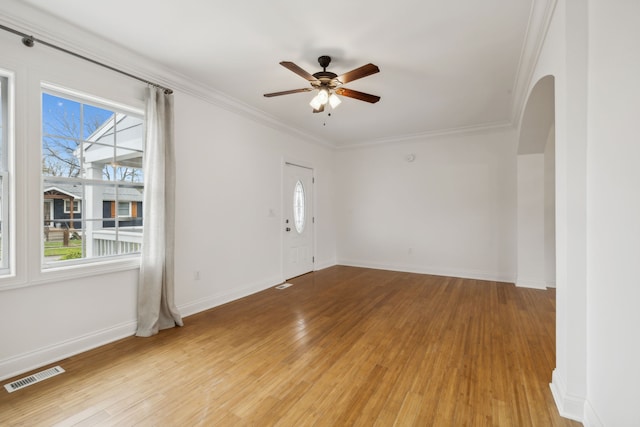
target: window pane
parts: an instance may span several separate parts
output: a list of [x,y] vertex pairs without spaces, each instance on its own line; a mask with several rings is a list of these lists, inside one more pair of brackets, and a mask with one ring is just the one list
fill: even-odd
[[98,134],[99,132],[114,115],[115,113],[109,110],[85,104],[83,110],[84,115],[83,138],[90,141],[94,140],[98,137],[91,138],[94,134]]
[[115,181],[143,182],[142,164],[143,158],[142,124],[139,119],[133,120],[121,114],[117,114],[108,120],[107,124],[92,136],[93,140],[83,146],[84,156],[84,161],[86,165],[88,175],[95,179]]
[[143,118],[110,109],[66,99],[62,96],[44,93],[43,98],[43,139],[42,143],[43,167],[43,221],[45,229],[44,242],[45,264],[84,258],[94,258],[139,252],[142,238],[143,159]]
[[121,217],[129,217],[130,215],[130,203],[128,202],[119,202],[118,207],[118,216]]
[[116,127],[117,131],[117,146],[142,152],[143,148],[143,122],[142,118],[136,117],[130,115],[118,114]]
[[[61,178],[55,179],[44,179],[43,184],[43,223],[44,227],[43,238],[43,251],[46,262],[83,258],[83,245],[84,225],[81,201],[84,196],[84,187],[80,181]],[[72,205],[74,209],[70,210]]]
[[43,93],[42,100],[42,115],[43,135],[47,136],[68,138],[78,140],[81,136],[81,122],[80,103],[70,100],[52,95]]
[[[5,224],[4,217],[4,213],[5,209],[3,208],[4,198],[4,194],[3,187],[4,181],[2,175],[0,175],[0,218],[3,220],[0,220],[0,261],[5,257],[4,248]],[[0,265],[2,265],[1,261]]]
[[4,154],[5,153],[4,142],[6,141],[5,134],[6,127],[5,120],[6,122],[5,115],[7,112],[6,90],[5,91],[6,82],[6,78],[0,75],[0,140],[0,164],[3,164]]
[[[7,129],[6,126],[6,117],[8,104],[6,94],[7,96],[7,78],[3,76],[0,76],[0,165],[4,165],[4,154],[6,151],[4,145],[7,139],[5,135]],[[4,198],[4,193],[3,189],[4,185],[4,180],[2,175],[0,175],[0,266],[4,267],[5,252],[4,247],[5,243],[5,228],[6,222],[4,216],[5,209],[3,208]],[[4,166],[0,168],[4,171]]]
[[133,182],[140,183],[144,182],[144,176],[143,169],[140,167],[118,166],[114,168],[115,175],[118,181]]
[[80,159],[77,150],[79,145],[77,140],[49,136],[45,135],[42,141],[42,151],[43,155],[42,164],[43,174],[49,176],[78,177],[80,174]]

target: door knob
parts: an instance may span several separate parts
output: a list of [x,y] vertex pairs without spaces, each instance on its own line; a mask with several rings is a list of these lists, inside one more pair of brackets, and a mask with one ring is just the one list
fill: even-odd
[[289,232],[291,231],[291,228],[290,227],[286,227],[286,231]]

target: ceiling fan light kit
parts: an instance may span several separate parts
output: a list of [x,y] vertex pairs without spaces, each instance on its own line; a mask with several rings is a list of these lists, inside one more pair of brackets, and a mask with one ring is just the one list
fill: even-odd
[[265,97],[271,97],[303,92],[307,92],[317,90],[318,92],[311,101],[309,105],[313,108],[314,113],[322,112],[328,103],[334,109],[340,105],[341,101],[338,95],[347,97],[371,103],[375,103],[381,100],[379,96],[369,94],[341,87],[344,84],[379,72],[379,68],[375,65],[370,63],[348,72],[340,76],[332,72],[326,70],[331,61],[329,56],[323,55],[318,58],[318,61],[323,70],[312,75],[292,62],[284,61],[280,62],[281,65],[309,81],[311,87],[264,94]]
[[[314,110],[319,110],[321,106],[325,106],[327,103],[329,98],[328,91],[326,88],[323,88],[319,89],[318,94],[311,100],[310,105]],[[332,96],[334,95],[333,93]]]
[[331,106],[331,107],[335,109],[336,108],[340,105],[342,101],[341,102],[340,98],[334,93],[329,96],[329,103]]

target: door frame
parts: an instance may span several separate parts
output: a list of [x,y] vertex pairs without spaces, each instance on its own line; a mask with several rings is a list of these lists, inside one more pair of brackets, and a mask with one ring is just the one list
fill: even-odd
[[311,272],[315,271],[316,265],[315,261],[316,247],[316,239],[315,216],[316,207],[315,168],[311,163],[289,158],[283,157],[281,167],[281,212],[279,224],[280,230],[281,248],[280,255],[281,279],[282,283],[288,279],[285,278],[286,242],[284,229],[287,225],[285,223],[288,200],[288,196],[285,192],[285,182],[287,165],[295,166],[311,170],[312,181],[313,189],[311,203],[311,210],[310,214],[311,220],[308,224],[311,228],[311,246],[313,263]]

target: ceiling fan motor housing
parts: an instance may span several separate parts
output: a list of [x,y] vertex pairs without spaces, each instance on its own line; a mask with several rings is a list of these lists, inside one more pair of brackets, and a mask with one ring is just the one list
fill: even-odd
[[336,80],[337,76],[335,73],[326,71],[326,69],[329,65],[332,59],[328,56],[324,55],[318,58],[318,62],[323,69],[323,71],[317,72],[312,75],[319,81],[314,84],[314,82],[311,82],[312,86],[318,88],[325,87],[331,89],[333,89],[339,85],[339,82]]
[[331,57],[327,56],[328,55],[323,55],[318,58],[318,61],[321,67],[326,70],[326,69],[329,65],[331,61]]
[[337,74],[330,72],[323,71],[312,74],[317,80],[317,82],[311,82],[312,86],[316,87],[320,87],[325,86],[333,89],[333,88],[337,87],[340,83],[337,79]]

